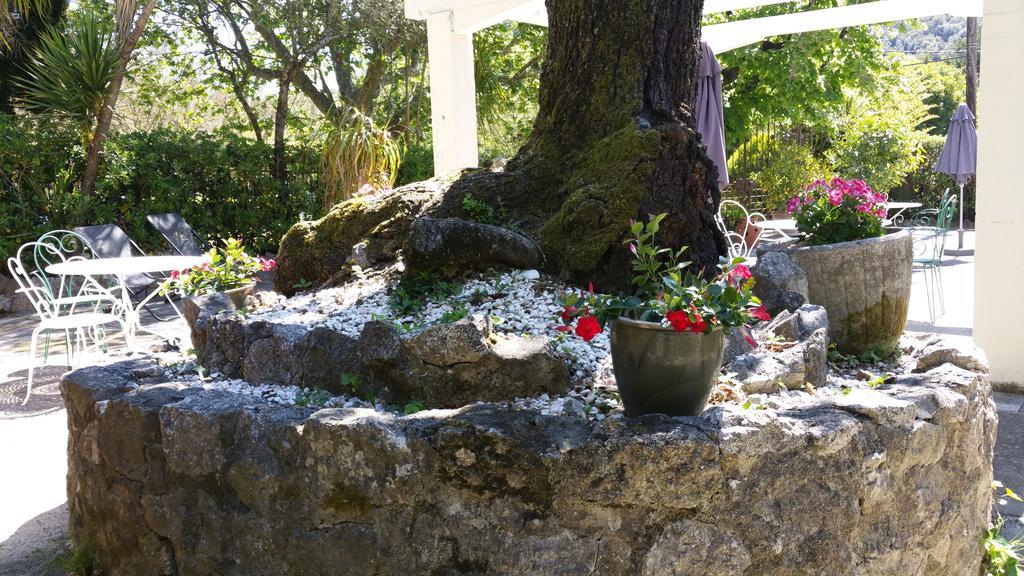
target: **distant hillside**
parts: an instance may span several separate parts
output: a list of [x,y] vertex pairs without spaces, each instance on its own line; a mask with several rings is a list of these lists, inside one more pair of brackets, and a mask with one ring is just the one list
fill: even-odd
[[880,35],[887,49],[906,53],[926,61],[941,60],[964,57],[965,43],[966,19],[961,17],[945,16],[935,16],[919,19],[919,25],[895,25],[883,28]]

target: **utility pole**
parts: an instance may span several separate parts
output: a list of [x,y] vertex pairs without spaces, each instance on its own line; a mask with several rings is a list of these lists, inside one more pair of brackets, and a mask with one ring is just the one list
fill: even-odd
[[977,76],[978,54],[977,27],[978,21],[977,17],[968,17],[966,31],[966,51],[967,51],[965,75],[966,75],[966,103],[977,121]]

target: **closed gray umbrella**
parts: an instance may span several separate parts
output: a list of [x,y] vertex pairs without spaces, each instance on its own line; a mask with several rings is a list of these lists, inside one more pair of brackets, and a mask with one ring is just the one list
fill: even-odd
[[718,181],[721,188],[729,183],[726,157],[724,131],[724,117],[722,95],[721,67],[715,55],[705,42],[701,42],[702,54],[696,81],[693,111],[696,127],[702,138],[702,142],[706,145],[708,155],[718,168]]
[[954,176],[960,187],[960,217],[958,250],[963,248],[963,220],[964,186],[976,172],[977,154],[977,136],[975,127],[974,116],[966,104],[960,104],[951,120],[944,147],[934,167],[936,171]]

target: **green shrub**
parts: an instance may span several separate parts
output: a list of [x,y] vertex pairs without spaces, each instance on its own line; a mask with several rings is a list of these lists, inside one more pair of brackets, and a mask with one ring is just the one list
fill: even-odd
[[408,146],[402,155],[401,162],[396,180],[396,186],[427,180],[433,177],[434,166],[433,161],[433,150],[430,143]]
[[108,141],[95,196],[85,196],[77,191],[77,178],[81,173],[83,162],[75,125],[44,117],[0,117],[0,256],[9,256],[18,245],[52,229],[115,222],[148,251],[161,252],[169,250],[164,240],[145,222],[148,214],[176,211],[209,241],[232,237],[240,239],[257,254],[276,250],[281,236],[297,219],[318,217],[321,188],[318,151],[312,147],[295,145],[289,147],[290,180],[287,201],[282,202],[281,183],[270,177],[271,147],[232,133],[210,133],[162,129],[149,132],[117,133]]
[[728,167],[730,174],[742,175],[754,181],[763,195],[764,208],[770,211],[781,210],[792,197],[801,191],[807,183],[828,176],[828,169],[814,157],[812,150],[807,146],[771,139],[765,134],[759,134],[735,150],[728,160]]

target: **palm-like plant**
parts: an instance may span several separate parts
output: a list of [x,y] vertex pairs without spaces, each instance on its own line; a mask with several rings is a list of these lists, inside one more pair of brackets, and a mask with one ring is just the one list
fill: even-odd
[[29,62],[24,76],[17,81],[23,93],[22,100],[27,109],[68,115],[79,124],[83,145],[88,147],[94,136],[95,124],[101,110],[119,58],[119,47],[112,30],[100,16],[91,14],[73,23],[65,35],[54,29],[47,31]]
[[15,24],[14,20],[16,15],[23,16],[32,12],[44,12],[50,5],[50,0],[0,0],[0,49],[7,49],[11,48],[11,32]]
[[344,112],[327,119],[327,131],[322,154],[322,162],[326,191],[324,197],[324,206],[327,211],[339,202],[352,197],[361,187],[368,184],[376,188],[391,187],[394,183],[401,160],[401,152],[399,144],[389,130],[376,125],[372,119],[353,107],[348,107]]

